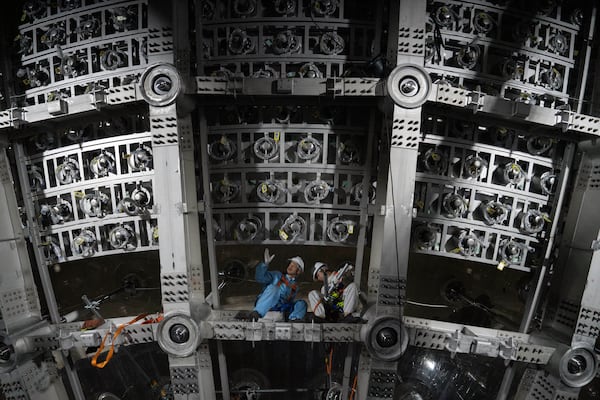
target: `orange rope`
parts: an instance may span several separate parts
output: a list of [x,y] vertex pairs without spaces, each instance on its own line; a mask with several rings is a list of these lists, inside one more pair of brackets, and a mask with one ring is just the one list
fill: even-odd
[[92,366],[99,368],[104,368],[108,363],[113,356],[116,339],[117,339],[124,329],[126,327],[146,317],[149,314],[141,314],[130,321],[119,326],[112,337],[111,346],[108,352],[104,361],[98,363],[98,359],[104,348],[106,340],[112,334],[109,332],[107,332],[102,341],[99,348],[94,355],[91,361]]
[[358,375],[355,375],[353,383],[351,390],[351,394],[350,395],[349,400],[353,400],[355,392],[356,392],[357,381]]
[[332,367],[333,347],[332,345],[329,356],[330,357],[326,358],[326,371],[328,376],[331,376],[332,368]]

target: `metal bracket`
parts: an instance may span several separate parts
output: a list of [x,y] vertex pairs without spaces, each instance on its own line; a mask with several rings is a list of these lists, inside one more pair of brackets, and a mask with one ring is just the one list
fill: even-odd
[[472,110],[474,114],[483,109],[485,97],[485,93],[481,92],[478,87],[478,90],[470,92],[467,96],[467,103],[466,107]]
[[339,78],[331,78],[326,81],[326,92],[334,97],[338,96],[343,94],[344,90],[344,83],[343,79]]

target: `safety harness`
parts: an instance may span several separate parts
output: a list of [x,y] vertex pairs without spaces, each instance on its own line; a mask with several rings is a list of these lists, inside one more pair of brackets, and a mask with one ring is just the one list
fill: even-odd
[[282,284],[291,289],[291,290],[290,294],[286,300],[288,302],[289,302],[295,297],[297,290],[297,285],[294,283],[290,283],[290,282],[286,277],[285,275],[282,275],[277,285],[279,288]]

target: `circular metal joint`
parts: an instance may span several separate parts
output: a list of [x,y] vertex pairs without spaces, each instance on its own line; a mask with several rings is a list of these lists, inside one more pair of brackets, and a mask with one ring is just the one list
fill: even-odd
[[431,90],[432,86],[431,78],[424,68],[417,65],[409,64],[403,64],[396,67],[389,75],[386,85],[387,93],[398,106],[405,108],[415,108],[421,106],[427,99]]
[[142,96],[147,103],[153,106],[166,106],[172,104],[182,91],[183,87],[182,79],[174,66],[170,64],[163,63],[150,66],[142,74],[140,86]]
[[412,97],[418,93],[419,89],[420,89],[419,84],[415,78],[411,76],[410,76],[403,78],[403,80],[399,83],[399,87],[402,94],[408,97]]
[[11,359],[12,355],[12,352],[10,346],[9,346],[2,342],[1,344],[0,342],[0,364],[5,365],[9,363]]
[[560,379],[568,386],[577,388],[585,386],[593,380],[596,374],[598,367],[598,362],[592,350],[585,344],[575,344],[574,346],[567,350],[561,358],[559,364],[559,369]]
[[388,348],[394,346],[398,343],[398,336],[397,332],[393,329],[389,327],[385,327],[377,332],[376,337],[377,344],[383,348]]
[[198,325],[190,316],[180,312],[175,312],[167,315],[159,325],[157,333],[158,335],[158,343],[162,350],[168,354],[175,357],[187,357],[193,354],[198,347],[202,339]]
[[394,361],[399,359],[405,351],[408,345],[408,334],[406,328],[400,319],[392,316],[381,317],[366,325],[361,330],[361,337],[365,343],[367,349],[372,356],[377,359],[383,361]]
[[171,326],[169,330],[169,337],[174,343],[181,344],[186,343],[190,338],[190,332],[188,328],[182,324],[178,323]]

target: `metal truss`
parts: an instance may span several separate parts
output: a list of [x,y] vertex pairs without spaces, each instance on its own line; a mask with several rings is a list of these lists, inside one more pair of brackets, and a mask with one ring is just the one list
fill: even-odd
[[[567,231],[574,235],[559,263],[571,262],[578,251],[572,290],[558,284],[555,311],[545,322],[569,340],[544,340],[528,331],[541,298],[574,153],[573,142],[598,136],[600,119],[571,111],[568,80],[573,78],[575,45],[580,28],[558,7],[528,22],[531,31],[513,57],[515,39],[502,36],[497,25],[526,18],[523,13],[483,1],[431,3],[391,2],[388,45],[387,58],[394,68],[388,79],[366,77],[352,68],[380,52],[367,42],[380,43],[377,13],[358,23],[350,22],[342,1],[330,14],[313,16],[300,7],[283,11],[267,8],[261,1],[246,10],[235,0],[218,9],[210,0],[196,8],[197,71],[190,71],[187,9],[173,5],[167,15],[185,23],[171,27],[160,23],[158,1],[83,2],[73,10],[49,6],[20,27],[26,94],[20,105],[0,112],[0,129],[21,135],[24,128],[37,133],[21,140],[16,149],[29,230],[52,323],[41,322],[38,298],[31,278],[6,158],[0,172],[10,208],[1,218],[12,223],[2,252],[24,273],[22,279],[1,291],[2,340],[16,348],[14,365],[1,371],[2,390],[8,398],[66,398],[54,364],[47,358],[38,366],[30,361],[32,354],[97,346],[130,318],[111,319],[97,329],[81,332],[79,324],[62,324],[46,266],[52,263],[131,251],[159,250],[164,322],[128,325],[114,342],[116,346],[155,342],[169,355],[171,381],[176,399],[216,399],[213,365],[217,361],[225,400],[230,397],[223,343],[230,341],[290,341],[312,343],[364,343],[361,353],[347,356],[342,392],[348,394],[351,359],[358,358],[357,399],[392,398],[397,382],[398,361],[407,345],[503,359],[508,367],[498,400],[506,397],[515,367],[525,364],[539,365],[551,374],[528,368],[519,386],[516,399],[573,399],[582,381],[566,367],[576,357],[598,364],[592,346],[599,334],[600,298],[586,279],[596,280],[598,229],[582,222],[596,218],[597,165],[595,144],[587,145],[571,207],[588,213],[567,216]],[[357,281],[368,273],[365,291],[370,306],[367,325],[238,321],[220,306],[216,246],[285,244],[292,235],[295,243],[356,248]],[[538,274],[536,290],[531,295],[520,332],[502,331],[404,316],[409,252],[465,259]],[[107,135],[107,125],[96,125],[81,142],[68,140],[82,127],[71,125],[71,118],[141,108],[141,123]],[[316,98],[322,104],[349,100],[370,114],[357,125],[350,114],[341,117],[322,107],[309,107]],[[198,215],[205,217],[212,296],[205,293]],[[491,224],[480,212],[495,202],[506,207],[506,217]],[[399,339],[392,351],[377,343],[379,333],[394,331]],[[152,167],[132,165],[133,153],[150,150]],[[135,191],[153,194],[147,204],[123,204]],[[84,399],[75,374],[66,363],[67,373],[76,399]],[[524,218],[531,210],[545,214],[540,231]],[[184,100],[185,96],[212,102],[191,113]],[[445,49],[436,60],[434,30],[438,27]],[[512,241],[521,258],[504,258],[502,253]],[[84,200],[96,197],[106,208],[86,208]],[[134,241],[115,240],[117,227],[133,236]],[[461,240],[490,243],[472,252]],[[202,180],[196,179],[196,148],[200,148]],[[207,341],[217,341],[218,360],[212,360]],[[381,124],[374,124],[376,100],[384,117]],[[290,100],[291,108],[278,107],[271,98]],[[537,140],[525,131],[531,127],[544,129]],[[45,133],[47,120],[65,130]],[[365,264],[362,251],[368,241],[372,258]],[[94,252],[81,251],[92,233]],[[171,328],[183,329],[189,337],[171,335]],[[500,135],[485,139],[493,128],[502,128]],[[245,99],[256,99],[259,106],[245,105]],[[202,198],[198,201],[196,187],[202,182]],[[381,130],[380,147],[376,147],[377,128]],[[286,29],[281,28],[282,11],[286,17]]]

